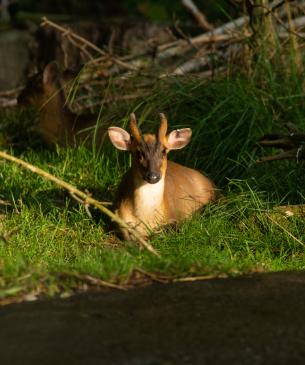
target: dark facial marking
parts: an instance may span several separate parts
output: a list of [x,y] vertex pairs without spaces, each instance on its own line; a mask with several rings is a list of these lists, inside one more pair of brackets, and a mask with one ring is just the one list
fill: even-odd
[[150,183],[157,183],[161,179],[162,175],[161,168],[163,160],[166,156],[166,149],[162,145],[158,139],[150,137],[148,138],[142,138],[141,142],[138,146],[135,152],[135,159],[140,172],[144,180]]

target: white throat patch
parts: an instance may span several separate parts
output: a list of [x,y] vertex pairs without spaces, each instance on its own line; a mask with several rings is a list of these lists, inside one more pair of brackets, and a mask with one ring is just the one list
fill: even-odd
[[152,228],[160,224],[163,219],[164,214],[163,207],[164,185],[164,177],[158,183],[154,184],[150,184],[146,182],[136,188],[134,197],[135,199],[134,204],[135,214],[139,220],[149,227]]

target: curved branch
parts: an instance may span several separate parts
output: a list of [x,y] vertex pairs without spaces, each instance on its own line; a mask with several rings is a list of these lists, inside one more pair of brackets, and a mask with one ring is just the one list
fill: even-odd
[[35,166],[20,159],[10,155],[6,152],[0,151],[0,157],[15,163],[50,181],[74,194],[76,196],[84,200],[84,202],[93,206],[108,216],[113,221],[123,228],[129,231],[132,236],[137,240],[139,244],[145,248],[150,252],[159,257],[160,256],[152,246],[139,235],[137,231],[132,228],[128,225],[114,213],[107,208],[100,202],[94,199],[89,195],[79,190],[70,184],[41,169]]

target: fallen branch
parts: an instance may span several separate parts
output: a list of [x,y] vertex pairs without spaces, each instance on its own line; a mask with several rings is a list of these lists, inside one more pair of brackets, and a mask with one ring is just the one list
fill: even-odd
[[168,74],[164,74],[160,75],[160,79],[168,76],[180,76],[193,71],[196,71],[202,68],[207,65],[211,61],[211,57],[209,56],[205,56],[189,60],[183,64],[179,66],[172,72]]
[[195,19],[200,27],[205,31],[212,31],[214,28],[207,20],[205,16],[197,7],[195,3],[191,0],[181,0],[182,4],[191,14]]
[[[157,57],[163,60],[184,53],[189,50],[193,46],[199,46],[206,43],[213,42],[222,41],[221,37],[223,36],[225,40],[234,38],[233,39],[237,36],[241,37],[240,33],[240,29],[245,26],[249,23],[249,16],[243,16],[238,18],[224,24],[208,32],[195,37],[189,39],[189,41],[183,40],[179,40],[166,44],[162,45],[157,48]],[[281,1],[275,0],[269,4],[268,11],[278,6]],[[296,28],[300,24],[304,24],[305,20],[300,18],[297,22],[294,20]]]
[[273,208],[273,211],[277,213],[280,213],[286,217],[297,216],[305,216],[305,206],[304,204],[301,204],[297,205],[292,205],[278,206]]
[[107,59],[109,59],[114,63],[124,68],[129,70],[134,71],[138,70],[138,68],[129,63],[123,61],[106,52],[91,42],[72,31],[71,29],[63,27],[51,21],[47,18],[43,16],[41,26],[44,27],[49,26],[61,32],[63,36],[67,37],[67,38],[74,46],[78,48],[87,55],[87,56],[91,61],[95,58],[87,52],[86,48],[88,47],[95,51],[101,56],[107,56]]
[[261,147],[274,148],[278,148],[284,151],[275,155],[265,156],[261,157],[257,162],[258,163],[269,161],[289,159],[294,159],[298,161],[305,160],[305,135],[302,131],[296,130],[294,126],[290,124],[285,126],[288,128],[290,133],[289,135],[285,135],[271,134],[263,136],[256,144]]
[[10,205],[12,204],[7,201],[0,199],[0,205],[7,206],[12,206]]
[[[106,52],[84,38],[75,33],[70,29],[59,25],[51,21],[43,16],[41,26],[49,26],[62,33],[72,44],[83,52],[85,51],[91,65],[96,64],[93,55],[87,53],[89,48],[99,54],[99,60],[103,60],[103,67],[99,69],[99,72],[102,76],[107,77],[121,73],[122,69],[135,72],[148,68],[151,64],[150,60],[142,59],[142,55],[137,55],[131,60],[126,61]],[[156,59],[163,60],[184,54],[189,50],[205,44],[223,42],[232,40],[237,42],[244,38],[239,34],[231,34],[248,22],[248,17],[242,17],[227,23],[213,30],[193,38],[180,40],[159,46],[156,51]],[[112,62],[110,66],[105,64],[108,61]]]
[[298,150],[294,149],[292,150],[283,152],[275,155],[265,156],[262,157],[255,162],[258,163],[258,164],[269,161],[288,160],[294,160],[299,158],[297,158],[298,154]]
[[140,268],[133,269],[123,287],[130,288],[140,285],[147,284],[147,278],[150,283],[155,282],[162,284],[167,284],[189,282],[202,281],[216,279],[226,278],[229,276],[225,273],[221,274],[217,274],[193,276],[188,276],[166,275],[160,273],[148,272]]
[[62,272],[58,274],[60,277],[64,277],[71,278],[69,277],[75,278],[91,286],[102,287],[107,287],[112,289],[127,290],[127,288],[121,285],[120,285],[105,281],[99,278],[91,276],[92,275],[87,274],[83,274],[64,272]]
[[195,46],[202,46],[203,44],[220,42],[237,39],[235,41],[239,41],[242,36],[234,34],[237,30],[248,23],[248,17],[242,17],[225,24],[218,28],[214,29],[214,30],[200,35],[189,39],[189,41],[184,40],[180,40],[173,42],[169,45],[163,45],[158,47],[157,58],[161,60],[167,59],[171,57],[183,54]]
[[18,87],[14,89],[2,91],[0,91],[0,97],[16,97],[24,87],[25,86],[21,86],[19,87]]
[[125,229],[137,240],[139,244],[145,248],[150,252],[159,257],[160,256],[151,245],[140,236],[137,231],[132,228],[128,225],[115,214],[98,201],[94,199],[87,194],[79,190],[70,184],[41,169],[22,160],[8,154],[6,152],[0,151],[0,157],[15,163],[52,182],[61,187],[69,191],[69,192],[82,199],[85,203],[90,204],[108,216],[111,220],[115,222],[120,226]]
[[10,237],[17,233],[20,229],[19,227],[16,227],[7,232],[5,232],[1,234],[0,235],[0,240],[4,241],[7,245],[9,242]]
[[181,277],[175,278],[171,281],[174,283],[181,282],[189,282],[202,281],[215,279],[219,279],[228,278],[228,275],[226,274],[222,274],[220,275],[213,275],[195,276]]
[[302,246],[305,247],[305,244],[296,237],[284,227],[272,218],[271,217],[270,215],[266,214],[267,217],[270,221],[281,229],[289,236],[298,243]]
[[89,47],[101,55],[104,56],[106,55],[106,52],[105,52],[94,44],[86,39],[73,32],[71,29],[63,27],[51,21],[46,17],[42,17],[42,22],[39,26],[44,27],[49,26],[63,33],[63,36],[66,36],[72,39],[76,40],[80,42],[80,44],[74,43],[75,46],[79,48],[83,51],[83,49],[84,45]]
[[0,108],[8,108],[17,106],[17,100],[18,99],[14,98],[0,97]]

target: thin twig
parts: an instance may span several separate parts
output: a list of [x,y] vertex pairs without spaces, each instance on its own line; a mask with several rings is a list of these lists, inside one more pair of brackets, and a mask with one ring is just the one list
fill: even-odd
[[207,20],[205,16],[198,8],[195,3],[191,0],[181,0],[182,4],[192,15],[196,20],[199,26],[205,31],[210,31],[214,29],[214,28]]
[[90,61],[94,60],[93,56],[87,51],[85,47],[87,45],[82,45],[82,46],[77,43],[70,34],[69,36],[68,34],[67,38],[70,43],[81,50],[81,52],[82,52],[87,56]]
[[221,275],[211,275],[197,276],[181,277],[175,278],[171,281],[174,282],[191,282],[209,280],[219,278],[226,278],[229,276],[225,274]]
[[[249,16],[243,16],[222,25],[216,28],[211,31],[199,35],[189,39],[189,41],[183,40],[179,40],[158,46],[157,53],[157,57],[163,60],[186,52],[191,48],[190,43],[197,46],[201,45],[205,43],[212,43],[235,38],[234,33],[236,34],[241,28],[249,23]],[[270,7],[267,10],[271,9],[280,2],[277,0],[270,3]],[[235,41],[240,41],[240,35],[239,33],[239,38]]]
[[16,227],[7,232],[5,232],[2,234],[0,234],[0,240],[3,240],[7,245],[9,242],[10,237],[19,231],[21,229],[18,227]]
[[[41,25],[42,27],[49,26],[61,32],[67,39],[73,43],[73,45],[80,49],[82,52],[86,52],[87,56],[93,59],[92,55],[88,55],[88,51],[85,51],[84,45],[90,48],[95,51],[102,56],[106,56],[115,63],[120,66],[129,70],[133,71],[137,71],[139,68],[129,63],[127,63],[117,58],[106,52],[83,37],[78,35],[70,29],[61,26],[51,21],[47,17],[43,17]],[[82,44],[78,44],[75,40],[79,41]]]
[[191,38],[185,34],[185,33],[181,28],[178,21],[176,21],[174,25],[174,27],[176,31],[182,38],[183,39],[191,46],[197,51],[201,50],[200,49],[200,48],[193,44]]
[[17,106],[17,99],[15,98],[0,97],[0,107],[3,108],[8,108]]
[[89,209],[88,208],[88,203],[85,202],[81,199],[76,196],[73,192],[69,191],[70,196],[74,199],[79,203],[84,206],[86,212],[90,219],[92,219],[92,215]]
[[0,91],[0,97],[6,97],[15,96],[19,94],[20,92],[24,87],[22,86],[20,87],[18,87],[14,89],[2,91]]
[[303,40],[305,39],[302,35],[303,34],[299,33],[292,28],[297,28],[297,21],[299,20],[302,25],[304,25],[305,19],[305,17],[301,17],[290,21],[290,22],[286,23],[279,18],[281,17],[278,16],[269,8],[263,5],[259,5],[259,7],[261,7],[266,10],[267,10],[266,14],[268,14],[270,13],[274,18],[283,28],[285,30],[289,33]]
[[159,257],[160,256],[156,251],[137,231],[132,228],[127,224],[116,214],[111,211],[98,201],[94,199],[87,194],[79,190],[72,185],[39,168],[35,166],[20,159],[10,155],[6,152],[0,151],[0,157],[15,163],[50,181],[63,188],[67,190],[80,198],[85,202],[92,205],[98,209],[109,217],[121,227],[125,229],[137,240],[139,244],[145,248],[150,252]]
[[74,277],[87,283],[94,286],[105,287],[122,290],[127,290],[127,288],[123,286],[109,282],[103,280],[92,276],[87,274],[81,275],[83,274],[71,273],[65,273],[65,275]]
[[158,273],[148,272],[140,268],[136,268],[132,271],[131,276],[136,272],[137,272],[149,278],[153,281],[166,284],[171,282],[172,280],[171,276],[161,275],[163,274]]
[[7,201],[0,199],[0,205],[7,206],[11,206],[12,204]]
[[105,52],[94,44],[83,37],[82,37],[75,33],[70,29],[68,29],[57,24],[51,21],[46,17],[42,17],[42,23],[40,24],[42,27],[49,26],[54,28],[61,32],[64,36],[68,36],[75,39],[79,41],[83,44],[86,44],[92,49],[103,56],[107,54]]
[[297,242],[302,246],[305,247],[305,244],[296,237],[284,227],[277,222],[267,214],[266,213],[267,218],[274,224],[278,226],[280,228],[293,239]]

